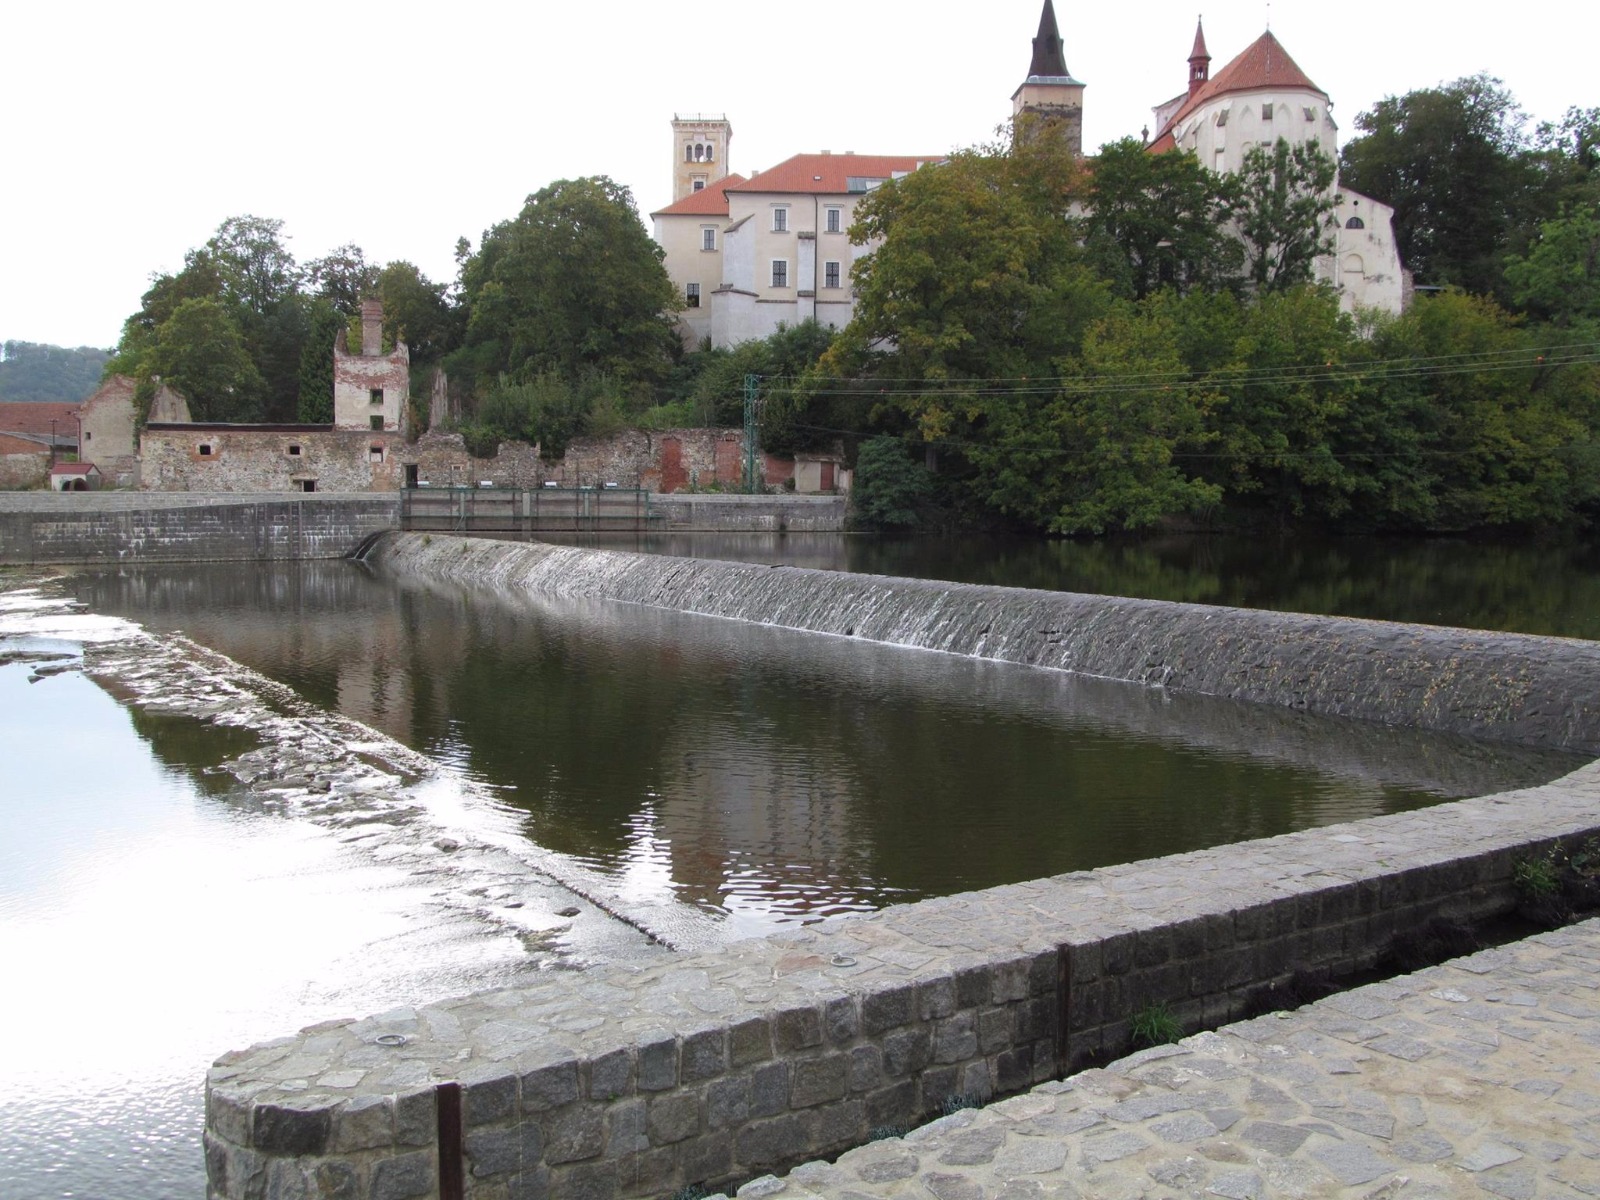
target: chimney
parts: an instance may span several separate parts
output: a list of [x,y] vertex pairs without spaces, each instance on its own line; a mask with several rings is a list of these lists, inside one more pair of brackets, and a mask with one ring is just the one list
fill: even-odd
[[383,313],[381,301],[374,299],[363,300],[361,306],[362,334],[362,355],[370,357],[380,356],[382,347],[382,329]]

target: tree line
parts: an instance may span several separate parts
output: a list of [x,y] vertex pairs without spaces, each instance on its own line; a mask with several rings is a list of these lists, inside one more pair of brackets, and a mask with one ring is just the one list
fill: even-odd
[[517,438],[557,455],[573,437],[631,427],[738,423],[745,375],[762,376],[761,440],[768,450],[860,450],[863,512],[877,478],[894,479],[881,522],[998,520],[1063,534],[1142,528],[1188,513],[1406,530],[1554,523],[1586,518],[1600,498],[1600,393],[1594,349],[1600,341],[1600,109],[1572,110],[1560,121],[1532,127],[1499,83],[1480,76],[1384,100],[1360,117],[1337,165],[1342,183],[1393,206],[1400,253],[1424,291],[1402,317],[1341,314],[1336,295],[1313,281],[1313,263],[1331,249],[1334,165],[1312,145],[1258,146],[1236,176],[1215,176],[1187,153],[1150,154],[1137,139],[1108,144],[1086,165],[1038,128],[884,184],[857,206],[854,320],[838,333],[808,324],[730,349],[684,348],[673,327],[680,302],[627,189],[604,177],[558,181],[530,195],[517,215],[456,246],[456,279],[436,284],[409,263],[369,264],[354,244],[300,266],[285,247],[281,221],[230,218],[172,274],[155,277],[107,369],[174,383],[200,420],[330,420],[332,344],[368,294],[384,301],[386,339],[408,342],[421,396],[436,365],[447,373],[460,430],[480,453]]

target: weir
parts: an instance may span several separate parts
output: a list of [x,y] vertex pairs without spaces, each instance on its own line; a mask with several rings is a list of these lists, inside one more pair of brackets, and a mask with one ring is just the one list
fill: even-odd
[[366,559],[383,570],[505,591],[616,601],[1070,672],[1185,692],[1600,756],[1600,643],[1374,621],[657,556],[541,544],[517,544],[420,534],[391,534],[376,539]]
[[[1302,970],[1355,971],[1379,961],[1399,935],[1441,918],[1475,923],[1514,907],[1513,868],[1519,857],[1600,832],[1600,763],[1549,784],[1338,826],[936,899],[640,966],[614,963],[501,991],[324,1025],[221,1058],[207,1079],[207,1166],[212,1196],[470,1197],[493,1200],[666,1195],[692,1184],[717,1188],[862,1144],[874,1128],[911,1126],[956,1101],[987,1100],[1126,1050],[1133,1014],[1160,1003],[1188,1028],[1213,1027],[1244,1014],[1257,991]],[[1595,646],[1590,643],[804,571],[409,534],[379,537],[369,559],[382,570],[463,586],[617,600],[1163,685],[1172,688],[1595,752]]]

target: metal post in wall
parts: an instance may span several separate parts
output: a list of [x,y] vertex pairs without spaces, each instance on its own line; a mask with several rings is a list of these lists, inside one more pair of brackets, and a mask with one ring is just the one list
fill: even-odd
[[744,489],[746,493],[755,493],[757,489],[756,461],[757,417],[757,401],[760,376],[748,373],[744,378],[744,430],[745,452]]

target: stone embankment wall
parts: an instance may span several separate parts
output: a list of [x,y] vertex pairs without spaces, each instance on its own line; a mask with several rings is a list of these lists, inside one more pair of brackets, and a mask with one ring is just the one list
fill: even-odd
[[1581,839],[1600,829],[1600,764],[1551,784],[1373,820],[912,904],[639,968],[616,963],[500,991],[323,1026],[221,1058],[207,1080],[207,1164],[212,1198],[326,1195],[362,1200],[575,1200],[668,1195],[690,1183],[720,1188],[862,1144],[874,1128],[911,1126],[959,1095],[984,1100],[1126,1050],[1133,1014],[1161,1002],[1190,1030],[1241,1017],[1257,989],[1303,968],[1345,971],[1372,965],[1400,933],[1438,917],[1474,921],[1513,906],[1513,862],[1558,838]]
[[36,493],[0,495],[0,565],[209,561],[338,558],[352,552],[370,535],[399,526],[399,495],[254,495],[187,493],[170,494],[101,492],[69,494]]
[[397,534],[382,540],[371,557],[389,569],[516,590],[628,602],[1074,672],[1185,691],[1600,756],[1600,644],[1573,640],[1119,598],[653,556],[570,547]]

